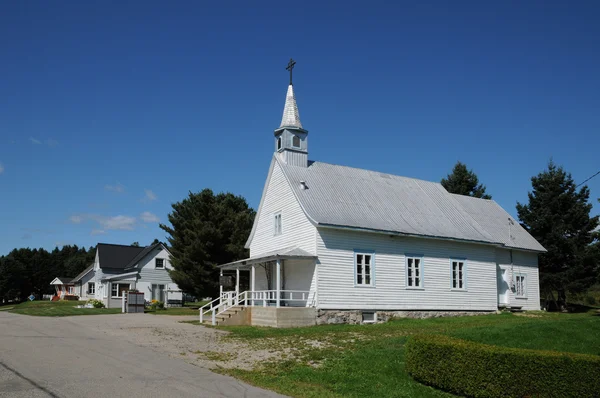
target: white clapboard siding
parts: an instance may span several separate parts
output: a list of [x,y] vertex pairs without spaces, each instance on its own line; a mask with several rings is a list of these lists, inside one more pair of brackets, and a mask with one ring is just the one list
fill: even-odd
[[[180,290],[170,277],[167,270],[172,268],[170,261],[170,255],[166,250],[159,246],[143,258],[141,259],[136,268],[140,270],[138,279],[136,286],[139,291],[144,293],[145,300],[150,300],[152,292],[152,284],[160,284],[165,285],[165,289]],[[155,266],[157,258],[162,259],[165,266],[165,269],[157,269]],[[181,299],[181,294],[172,292],[167,295],[172,299]]]
[[508,280],[515,283],[515,274],[521,274],[526,275],[526,293],[525,297],[517,297],[514,289],[509,290],[510,306],[521,307],[525,310],[540,310],[540,304],[539,280],[538,257],[537,253],[516,250],[512,250],[512,266],[511,261],[510,250],[506,249],[496,249],[496,261],[501,268],[506,270]]
[[[255,228],[250,244],[250,256],[253,257],[280,249],[296,246],[316,255],[315,240],[315,228],[306,216],[295,197],[277,161],[272,160],[272,169],[257,217]],[[279,212],[282,216],[282,234],[274,236],[274,215]]]
[[[318,307],[322,309],[423,310],[471,310],[492,311],[497,309],[496,259],[494,246],[438,240],[391,236],[383,234],[347,231],[324,228],[319,228],[317,236],[318,264]],[[375,287],[355,287],[354,278],[354,249],[374,252]],[[423,289],[419,290],[406,288],[405,254],[423,255]],[[450,258],[466,258],[467,268],[466,291],[452,291],[451,283]]]

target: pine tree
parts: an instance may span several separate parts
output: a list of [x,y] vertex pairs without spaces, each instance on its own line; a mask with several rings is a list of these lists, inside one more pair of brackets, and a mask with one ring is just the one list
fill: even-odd
[[[578,190],[570,173],[550,161],[547,169],[532,178],[532,191],[528,193],[529,204],[517,203],[517,212],[523,226],[547,249],[547,253],[540,254],[539,259],[540,285],[542,297],[556,302],[561,307],[566,306],[566,293],[581,293],[596,281],[597,269],[600,259],[599,252],[595,249],[598,243],[593,232],[599,222],[599,216],[589,217],[592,206],[588,201],[590,193],[587,185]],[[555,292],[558,296],[558,302],[554,296]]]
[[255,211],[249,207],[245,199],[230,193],[220,193],[216,195],[209,188],[197,193],[191,193],[182,201],[172,205],[173,210],[168,217],[171,227],[161,223],[160,227],[168,233],[168,240],[172,257],[171,261],[174,270],[169,271],[172,279],[184,292],[193,294],[199,297],[213,296],[218,292],[219,272],[215,266],[247,257],[248,253],[244,246],[252,227]]
[[479,184],[479,180],[477,176],[473,171],[468,169],[464,163],[458,161],[451,172],[446,178],[442,178],[441,183],[442,185],[448,192],[461,195],[469,196],[486,199],[492,199],[491,195],[486,193],[486,186]]

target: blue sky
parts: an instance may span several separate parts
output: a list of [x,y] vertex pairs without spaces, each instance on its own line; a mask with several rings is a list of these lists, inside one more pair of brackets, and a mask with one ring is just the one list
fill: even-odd
[[[310,159],[437,181],[446,175],[458,159],[474,169],[496,201],[514,216],[516,201],[526,201],[531,176],[543,170],[550,157],[570,171],[579,183],[600,169],[600,23],[600,2],[575,2],[287,2],[30,1],[0,3],[0,255],[16,247],[52,247],[64,244],[94,245],[97,241],[127,244],[165,238],[157,223],[166,221],[172,203],[206,187],[243,195],[257,208],[273,148],[273,130],[279,126],[288,80],[285,66],[290,57],[297,59],[294,84],[303,125],[310,131]],[[589,182],[596,215],[600,212],[600,176]]]

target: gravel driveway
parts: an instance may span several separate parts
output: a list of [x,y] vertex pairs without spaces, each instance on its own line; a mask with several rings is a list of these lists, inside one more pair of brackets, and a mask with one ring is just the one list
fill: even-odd
[[[253,387],[230,377],[213,373],[207,368],[222,362],[222,358],[206,358],[205,352],[232,352],[244,353],[245,347],[227,346],[234,344],[220,342],[222,331],[177,322],[190,317],[157,316],[145,314],[108,315],[65,317],[57,318],[26,316],[0,312],[0,397],[89,397],[110,396],[145,397],[280,397],[275,393]],[[232,366],[249,367],[255,361],[273,354],[259,352],[248,349],[250,358],[238,355],[230,360]]]

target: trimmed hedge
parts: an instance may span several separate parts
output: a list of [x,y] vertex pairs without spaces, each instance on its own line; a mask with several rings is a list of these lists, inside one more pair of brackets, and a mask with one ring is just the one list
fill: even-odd
[[600,397],[600,356],[502,347],[472,342],[441,335],[418,335],[410,338],[406,345],[406,369],[417,381],[460,395],[472,397]]

